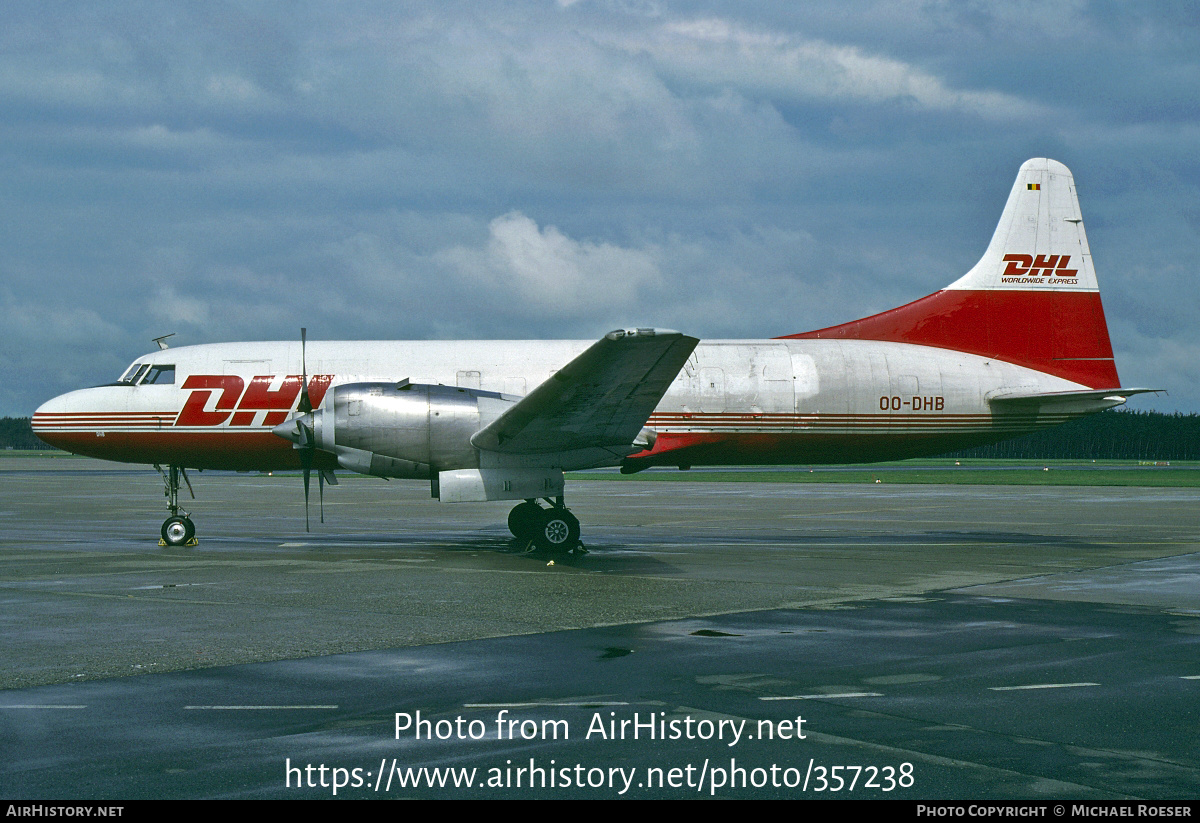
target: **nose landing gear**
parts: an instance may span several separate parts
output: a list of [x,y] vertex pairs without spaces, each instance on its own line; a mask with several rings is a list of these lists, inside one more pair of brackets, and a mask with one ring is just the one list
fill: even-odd
[[163,478],[165,487],[164,494],[168,501],[168,508],[171,514],[163,523],[160,532],[161,538],[159,546],[174,546],[197,545],[195,526],[188,513],[178,505],[180,477],[187,486],[190,494],[195,498],[194,492],[183,468],[173,465],[168,466],[166,471],[156,463],[155,467]]
[[538,549],[552,553],[587,553],[580,541],[580,522],[565,506],[564,500],[561,496],[552,501],[546,497],[546,502],[552,504],[545,509],[534,499],[528,499],[514,507],[508,518],[508,527],[517,539],[527,545],[531,544]]

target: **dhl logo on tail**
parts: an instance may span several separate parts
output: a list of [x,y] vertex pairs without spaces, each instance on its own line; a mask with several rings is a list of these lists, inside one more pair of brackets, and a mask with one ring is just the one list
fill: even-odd
[[[1004,277],[1020,276],[1039,277],[1054,276],[1064,278],[1072,278],[1078,276],[1078,269],[1067,268],[1071,259],[1071,255],[1042,255],[1006,254],[1001,261],[1009,264],[1003,273]],[[1002,282],[1013,282],[1006,280]]]

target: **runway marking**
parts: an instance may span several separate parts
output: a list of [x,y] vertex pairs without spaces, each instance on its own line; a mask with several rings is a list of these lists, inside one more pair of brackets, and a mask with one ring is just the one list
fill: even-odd
[[[128,594],[107,594],[92,592],[85,592],[49,589],[34,592],[32,593],[59,596],[104,599],[110,599],[126,601],[132,599],[147,602],[178,604],[195,604],[221,606],[228,606],[228,603],[221,601],[207,601],[189,598],[174,598],[166,601]],[[123,591],[134,591],[134,588]],[[23,593],[28,590],[20,589]]]
[[765,701],[801,700],[808,699],[840,699],[851,698],[874,697],[885,696],[881,693],[871,692],[856,692],[853,693],[817,694],[785,696],[775,696],[759,697],[758,700]]
[[183,708],[187,710],[331,710],[338,709],[339,705],[190,705]]
[[290,542],[277,544],[279,548],[385,548],[398,546],[397,542],[391,541],[365,541],[316,542]]
[[471,703],[463,704],[464,708],[519,708],[542,707],[584,707],[607,706],[627,706],[631,703],[620,701],[584,701],[582,702],[529,702],[507,703]]
[[131,590],[146,590],[159,589],[178,588],[204,586],[221,585],[217,582],[206,582],[202,583],[188,583],[166,584],[151,585],[135,587]]
[[86,709],[87,705],[64,705],[42,704],[14,704],[12,705],[0,705],[0,710],[7,709],[45,709],[68,710],[77,710]]
[[1100,685],[1099,683],[1089,682],[1079,682],[1077,683],[1062,683],[1036,684],[1016,686],[1000,687],[989,687],[989,690],[999,691],[1022,690],[1044,689],[1065,688],[1096,686]]

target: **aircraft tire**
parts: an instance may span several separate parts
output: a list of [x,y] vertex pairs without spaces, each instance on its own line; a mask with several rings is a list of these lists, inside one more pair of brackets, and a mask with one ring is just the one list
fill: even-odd
[[525,541],[532,539],[538,527],[544,509],[534,501],[524,501],[513,508],[510,512],[507,523],[510,531],[516,538]]
[[160,533],[163,540],[167,545],[176,546],[186,545],[195,535],[195,526],[189,518],[178,516],[173,516],[168,518],[163,522]]
[[580,526],[578,519],[567,509],[558,506],[543,510],[542,517],[533,536],[534,543],[538,548],[549,552],[564,553],[573,549],[579,544]]

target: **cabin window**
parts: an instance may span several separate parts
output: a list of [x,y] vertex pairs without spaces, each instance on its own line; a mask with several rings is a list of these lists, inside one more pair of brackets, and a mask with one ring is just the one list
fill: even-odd
[[175,365],[168,365],[158,364],[151,367],[142,383],[145,384],[152,384],[169,385],[175,383]]

